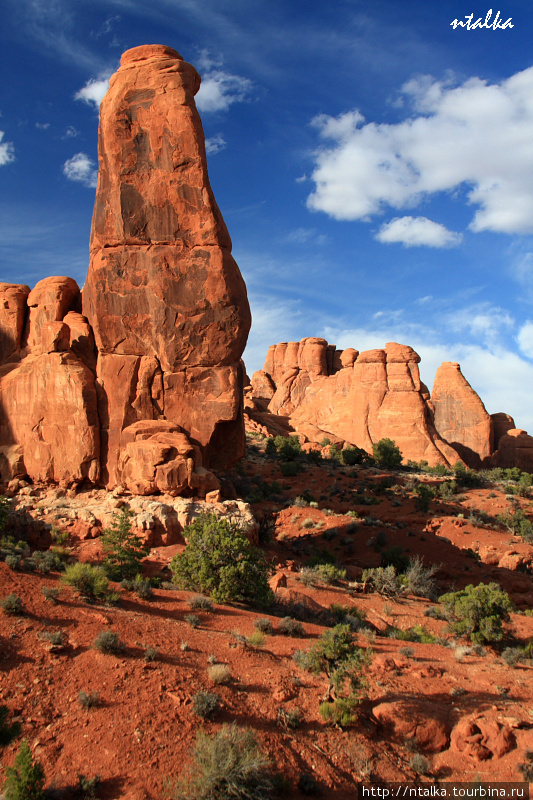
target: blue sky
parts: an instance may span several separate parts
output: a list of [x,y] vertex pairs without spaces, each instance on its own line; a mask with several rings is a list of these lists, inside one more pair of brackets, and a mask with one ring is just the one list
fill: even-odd
[[97,161],[98,103],[124,49],[149,42],[175,47],[204,77],[197,99],[207,138],[210,180],[233,239],[234,253],[248,286],[254,323],[245,357],[249,373],[262,366],[269,344],[318,334],[339,347],[377,348],[392,340],[410,345],[422,355],[421,376],[431,388],[436,368],[444,360],[458,361],[490,412],[511,412],[517,425],[533,432],[533,19],[530,0],[510,0],[491,9],[514,26],[503,29],[452,27],[453,20],[487,18],[491,4],[470,0],[430,3],[425,0],[337,0],[329,4],[306,0],[4,0],[0,38],[0,280],[33,284],[47,275],[72,275],[82,286],[86,273]]

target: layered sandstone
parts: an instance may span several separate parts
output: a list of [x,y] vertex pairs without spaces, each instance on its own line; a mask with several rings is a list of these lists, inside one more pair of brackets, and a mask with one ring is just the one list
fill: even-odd
[[[298,343],[281,343],[270,348],[264,369],[252,377],[252,391],[259,392],[260,403],[265,403],[274,387],[268,407],[271,413],[288,417],[292,428],[316,443],[326,436],[360,447],[371,453],[375,442],[383,438],[392,438],[400,448],[405,460],[425,460],[431,465],[444,464],[449,466],[475,452],[476,462],[490,454],[490,421],[479,399],[461,375],[456,378],[454,369],[455,413],[463,427],[460,440],[456,434],[453,440],[467,442],[460,453],[437,426],[428,390],[420,380],[418,355],[410,346],[389,342],[385,348],[360,352],[352,347],[341,351],[320,338],[307,338]],[[443,388],[436,394],[442,428],[447,431]],[[466,413],[469,404],[482,420],[469,438],[466,430],[474,415]],[[485,439],[481,423],[487,420],[487,431]],[[461,393],[457,388],[462,378]]]
[[156,493],[204,495],[219,486],[209,468],[225,468],[244,453],[243,400],[244,369],[241,360],[251,321],[245,285],[231,252],[231,240],[209,185],[203,129],[193,98],[200,85],[200,75],[174,50],[159,44],[127,50],[101,107],[99,138],[99,176],[91,238],[91,260],[82,298],[77,282],[67,277],[51,277],[39,282],[33,290],[24,285],[0,283],[0,471],[3,479],[26,476],[35,480],[68,484],[88,481],[111,487],[119,484],[138,494]]

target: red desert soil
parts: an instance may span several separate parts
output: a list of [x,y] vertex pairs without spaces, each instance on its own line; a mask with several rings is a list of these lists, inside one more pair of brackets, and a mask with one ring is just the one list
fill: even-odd
[[[390,490],[378,489],[387,472],[359,467],[309,466],[296,477],[282,478],[277,459],[267,458],[260,437],[249,438],[248,454],[234,483],[249,492],[265,482],[280,484],[280,495],[252,505],[255,515],[271,533],[265,551],[274,564],[279,608],[275,614],[233,605],[215,605],[212,612],[196,612],[202,621],[197,629],[187,623],[191,593],[157,588],[149,602],[123,590],[120,606],[86,605],[59,581],[59,574],[16,573],[0,562],[0,598],[13,593],[22,599],[26,612],[22,617],[0,615],[0,704],[6,704],[47,774],[47,787],[56,787],[59,797],[71,797],[79,773],[102,778],[100,797],[133,800],[164,798],[167,780],[177,778],[187,766],[198,729],[213,733],[229,722],[252,727],[275,769],[290,780],[289,798],[305,797],[296,788],[301,773],[313,773],[326,800],[354,798],[355,783],[365,779],[392,781],[523,780],[519,768],[533,749],[533,662],[528,659],[509,667],[501,657],[502,647],[523,645],[533,637],[533,617],[522,612],[533,608],[532,546],[502,528],[490,530],[468,521],[471,509],[495,516],[512,505],[501,485],[464,491],[459,499],[433,500],[429,512],[417,512],[409,473],[394,473]],[[439,593],[474,583],[496,581],[511,595],[518,610],[505,625],[506,642],[498,647],[473,648],[454,640],[445,621],[424,615],[436,603],[412,596],[393,598],[355,592],[348,581],[357,581],[363,569],[381,563],[375,536],[384,531],[387,545],[440,566],[436,576]],[[366,698],[359,708],[357,722],[344,730],[326,725],[319,714],[319,703],[327,688],[326,678],[303,672],[291,658],[295,650],[309,648],[325,628],[315,615],[335,603],[353,607],[367,618],[355,640],[373,651]],[[303,586],[298,571],[312,553],[328,549],[347,570],[347,579],[336,586]],[[200,690],[217,691],[223,703],[212,722],[202,721],[192,713],[192,697]],[[296,603],[309,609],[302,639],[278,634],[278,624]],[[234,634],[252,635],[255,619],[267,616],[277,631],[260,647],[244,647]],[[123,656],[103,655],[91,645],[102,630],[114,630],[127,646]],[[439,638],[437,643],[425,644],[395,639],[384,634],[391,627],[406,629],[417,625]],[[146,574],[158,574],[184,545],[154,548],[146,561]],[[210,655],[230,668],[232,683],[213,687],[207,673]],[[69,646],[55,654],[38,635],[46,630],[67,632]],[[283,729],[278,720],[280,710],[300,709],[303,721],[296,730]],[[99,542],[71,540],[72,556],[96,558]],[[20,738],[2,750],[1,781],[20,747]],[[418,775],[410,764],[416,749],[430,760],[429,775]],[[85,711],[78,702],[79,692],[100,694],[100,706]],[[44,586],[62,587],[56,606],[41,593]],[[306,492],[313,496],[320,508],[293,503]],[[144,661],[147,646],[160,650],[158,661]],[[522,509],[531,516],[531,499],[519,498]],[[416,478],[436,484],[443,479],[418,474]],[[362,494],[379,502],[361,504]]]

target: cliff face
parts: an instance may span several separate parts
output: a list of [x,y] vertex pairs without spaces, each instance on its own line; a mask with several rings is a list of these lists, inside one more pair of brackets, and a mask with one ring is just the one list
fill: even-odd
[[313,338],[297,342],[276,344],[269,349],[264,369],[252,377],[252,390],[260,407],[267,407],[271,413],[288,417],[292,427],[314,441],[319,441],[328,434],[371,452],[373,444],[383,438],[393,438],[406,460],[426,460],[431,465],[439,464],[452,465],[459,460],[477,467],[492,454],[492,422],[480,399],[462,375],[458,364],[445,363],[439,370],[432,397],[420,379],[418,354],[409,346],[389,342],[383,349],[360,352],[352,348],[340,351],[323,339]]
[[1,283],[0,332],[1,357],[0,386],[0,466],[3,478],[25,474],[34,479],[71,483],[86,479],[111,487],[121,482],[140,494],[158,491],[205,493],[219,484],[206,467],[225,468],[245,452],[242,406],[243,371],[241,359],[251,322],[245,284],[231,253],[231,241],[209,184],[203,129],[193,98],[200,85],[199,73],[174,50],[158,44],[127,50],[102,104],[99,137],[99,175],[91,238],[91,259],[83,296],[71,278],[47,278],[31,291],[25,286]]

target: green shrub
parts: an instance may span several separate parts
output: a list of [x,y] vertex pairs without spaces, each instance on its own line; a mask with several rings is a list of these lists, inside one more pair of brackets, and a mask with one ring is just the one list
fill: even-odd
[[252,546],[242,531],[228,521],[213,514],[203,514],[183,531],[188,544],[182,554],[174,556],[170,565],[176,582],[182,589],[201,591],[220,603],[236,601],[268,605],[274,597],[268,583],[270,569],[261,552]]
[[78,784],[77,797],[81,798],[81,800],[97,800],[98,796],[98,790],[100,786],[101,780],[100,776],[97,775],[91,778],[86,777],[82,774],[78,774]]
[[49,642],[49,643],[58,647],[64,647],[67,643],[69,638],[67,633],[64,631],[43,631],[37,635],[40,640]]
[[498,515],[497,520],[507,528],[511,532],[522,537],[527,542],[533,543],[533,524],[530,519],[526,516],[521,508],[515,508],[512,513],[509,511],[502,514]]
[[93,647],[101,652],[106,654],[119,655],[123,653],[125,649],[125,645],[119,638],[118,634],[112,631],[101,631],[93,642]]
[[422,483],[420,483],[415,490],[417,495],[416,506],[417,510],[423,512],[428,512],[430,508],[431,502],[435,497],[435,489]]
[[57,604],[59,597],[60,593],[60,589],[56,587],[43,586],[41,591],[46,600],[47,600],[53,604]]
[[386,567],[393,566],[398,574],[404,572],[409,567],[409,556],[405,554],[401,546],[390,546],[381,552],[381,566]]
[[189,599],[189,606],[191,610],[209,612],[213,611],[213,603],[211,599],[207,597],[200,595],[195,595]]
[[351,466],[358,464],[362,464],[367,459],[368,455],[365,450],[357,447],[347,447],[342,450],[341,451],[340,455],[342,463],[346,465]]
[[302,453],[301,445],[298,436],[282,437],[284,436],[276,436],[274,442],[278,453],[283,460],[288,462],[293,461]]
[[148,646],[145,650],[144,655],[144,662],[152,662],[158,660],[160,653],[158,649],[152,646]]
[[134,513],[124,506],[113,519],[110,528],[104,530],[100,540],[105,554],[104,567],[106,573],[110,579],[117,581],[127,578],[135,578],[141,571],[141,561],[149,554],[149,549],[143,543],[140,537],[136,536],[132,530],[132,520]]
[[287,616],[282,619],[279,624],[278,628],[279,632],[283,635],[294,637],[299,637],[305,635],[305,631],[304,627],[302,623],[296,620],[291,617]]
[[190,773],[180,781],[173,795],[173,800],[266,800],[273,794],[274,782],[270,763],[260,750],[253,733],[249,729],[225,725],[212,737],[200,731],[197,736]]
[[2,532],[6,525],[11,508],[10,500],[4,496],[0,495],[0,532]]
[[200,717],[203,719],[208,719],[212,718],[220,707],[220,697],[216,694],[211,692],[201,691],[193,696],[192,710],[195,715]]
[[334,691],[338,695],[348,681],[350,697],[361,690],[363,683],[361,679],[362,670],[369,662],[369,653],[355,644],[349,624],[338,624],[333,628],[325,631],[311,649],[307,651],[297,651],[294,656],[296,661],[303,669],[318,674],[322,672],[327,675],[330,685],[330,697]]
[[17,722],[10,725],[7,721],[9,714],[8,706],[0,705],[0,748],[7,745],[20,735],[21,725]]
[[254,621],[254,627],[260,632],[265,635],[272,635],[274,632],[274,628],[272,623],[270,619],[266,618],[259,618]]
[[344,727],[354,724],[357,719],[356,709],[359,704],[358,698],[351,697],[347,698],[339,698],[331,702],[322,702],[319,707],[319,712],[324,721],[329,724]]
[[509,613],[512,608],[512,603],[508,595],[495,583],[485,584],[481,583],[477,586],[471,585],[460,591],[446,594],[440,597],[439,601],[444,604],[449,619],[451,628],[457,635],[469,637],[471,641],[479,643],[496,641],[500,641],[503,637],[502,622],[509,620]]
[[24,740],[21,745],[13,766],[6,768],[7,781],[4,787],[4,792],[6,800],[41,800],[44,796],[43,790],[45,778],[44,769],[39,761],[34,762],[28,742]]
[[404,584],[400,576],[397,575],[395,567],[391,565],[386,567],[370,568],[363,571],[362,578],[362,582],[370,582],[374,591],[384,596],[391,597],[398,596],[404,592]]
[[78,701],[81,707],[88,710],[88,709],[100,706],[100,695],[95,692],[87,693],[84,691],[80,691],[78,697]]
[[294,477],[298,474],[299,470],[298,464],[293,461],[289,461],[280,463],[280,470],[283,477]]
[[423,755],[418,753],[414,754],[410,760],[410,765],[414,772],[421,774],[426,775],[431,771],[430,761]]
[[109,588],[109,584],[107,576],[103,568],[86,563],[78,562],[78,563],[68,566],[61,577],[61,581],[74,588],[82,599],[91,602],[105,599]]
[[22,559],[20,555],[14,554],[10,554],[5,556],[4,562],[11,570],[16,571],[21,568]]
[[482,475],[476,471],[465,466],[462,463],[458,462],[454,465],[455,480],[458,487],[475,488],[483,486],[484,482],[484,479]]
[[5,614],[13,616],[20,616],[24,615],[25,611],[23,603],[20,597],[14,594],[10,594],[0,600],[0,604]]
[[299,708],[287,709],[282,706],[278,709],[277,716],[277,721],[280,726],[287,729],[294,730],[300,727],[303,718],[302,712]]
[[445,481],[439,485],[438,490],[437,490],[440,497],[444,499],[451,499],[457,492],[457,483],[454,481]]
[[395,442],[388,438],[384,438],[373,444],[373,456],[380,468],[394,470],[400,468],[402,463],[402,455],[400,449],[396,446]]

